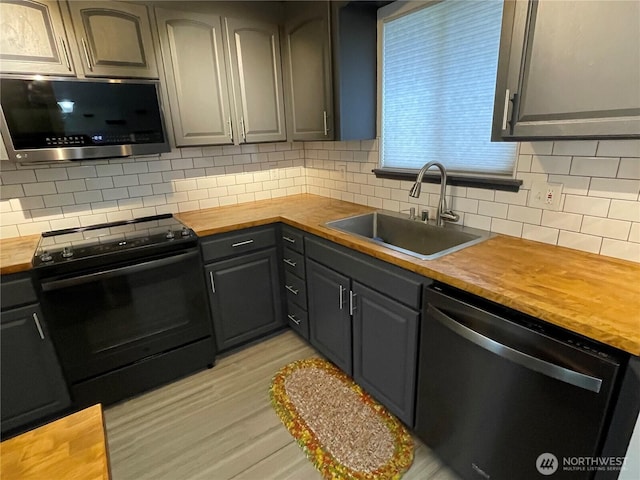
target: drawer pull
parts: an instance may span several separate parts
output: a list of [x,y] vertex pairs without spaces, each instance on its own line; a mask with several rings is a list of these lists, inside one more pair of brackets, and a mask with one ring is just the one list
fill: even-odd
[[254,242],[253,238],[249,240],[243,241],[232,244],[232,247],[238,247],[250,244]]
[[290,320],[297,325],[300,325],[301,321],[295,318],[295,315],[289,314],[287,316],[289,319]]
[[209,274],[211,286],[211,290],[214,295],[216,292],[214,278],[213,273],[214,272],[210,271]]
[[296,242],[296,240],[287,236],[283,236],[282,239],[290,243],[295,244]]
[[43,331],[37,315],[38,314],[34,312],[32,315],[33,318],[39,334],[40,338],[43,340],[45,339]]
[[285,288],[295,295],[298,295],[299,291],[300,290],[295,289],[294,287],[289,285],[285,285]]
[[292,261],[291,259],[285,258],[282,260],[287,264],[293,267],[295,267],[297,266],[297,262]]

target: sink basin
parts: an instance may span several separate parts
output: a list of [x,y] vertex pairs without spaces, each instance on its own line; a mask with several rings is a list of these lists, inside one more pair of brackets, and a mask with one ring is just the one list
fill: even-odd
[[376,211],[374,212],[328,222],[325,226],[363,238],[372,242],[423,260],[431,260],[481,242],[487,239],[492,234],[481,230],[449,224],[443,227],[438,226],[411,219],[404,215],[386,211]]

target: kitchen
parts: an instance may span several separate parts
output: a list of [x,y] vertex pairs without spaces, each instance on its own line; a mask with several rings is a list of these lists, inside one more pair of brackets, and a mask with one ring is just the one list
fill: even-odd
[[[216,2],[210,11],[202,4],[192,4],[192,11],[167,2],[150,7],[149,32],[152,42],[155,76],[144,73],[135,76],[160,78],[162,102],[172,113],[165,116],[172,145],[171,151],[154,155],[82,161],[68,164],[29,166],[3,161],[1,165],[2,191],[2,239],[37,236],[42,232],[172,213],[203,237],[233,231],[233,222],[247,226],[264,225],[274,218],[288,219],[285,223],[350,247],[356,244],[350,237],[317,226],[304,223],[286,203],[288,196],[308,194],[396,212],[427,206],[432,219],[437,215],[439,184],[424,183],[422,199],[409,198],[411,179],[379,178],[371,171],[379,168],[380,145],[375,133],[362,140],[317,141],[308,135],[330,133],[342,139],[350,110],[318,118],[319,132],[284,132],[292,124],[283,113],[270,133],[276,141],[266,141],[241,120],[252,113],[251,104],[233,109],[228,106],[217,125],[208,118],[194,119],[175,109],[177,99],[195,112],[201,98],[177,89],[191,68],[209,68],[198,57],[184,67],[169,69],[172,60],[165,47],[180,37],[175,29],[173,38],[156,26],[174,21],[176,8],[188,20],[214,21],[207,17],[234,16],[248,20],[279,23],[281,10],[253,5],[251,9]],[[480,188],[476,185],[450,185],[448,203],[464,225],[508,236],[592,253],[574,260],[619,258],[624,266],[640,260],[638,204],[640,147],[638,139],[593,138],[586,134],[583,140],[548,140],[519,142],[515,179],[523,182],[518,191]],[[531,206],[532,189],[539,184],[562,185],[561,206],[553,209]],[[517,293],[500,292],[498,299],[529,314],[550,321],[562,313],[517,302]],[[183,212],[223,207],[231,218],[198,228],[197,218]],[[81,40],[66,43],[77,72],[90,76],[89,61],[96,51],[84,56]],[[393,256],[381,247],[361,247],[356,249],[421,274],[405,256]],[[229,84],[228,104],[242,105],[242,100],[232,97],[240,68],[228,51],[224,60],[233,74],[219,76]],[[78,25],[64,3],[60,22],[69,39]],[[424,276],[445,282],[455,276],[448,272],[425,266]],[[260,212],[264,207],[247,203],[274,199],[283,202],[271,212]],[[571,325],[573,331],[607,343],[606,339],[583,326]],[[292,111],[291,96],[285,95],[276,109],[281,112]],[[213,127],[204,138],[198,138],[198,119]],[[636,355],[621,333],[614,346]],[[632,305],[638,299],[631,288],[631,297],[620,296],[620,301]],[[556,283],[570,282],[564,277],[581,270],[567,268]],[[277,61],[272,71],[277,79],[283,74]],[[360,91],[367,86],[359,64]],[[58,62],[68,72],[63,49]],[[467,290],[472,283],[466,273],[462,281]],[[540,281],[544,274],[536,270],[532,282]],[[292,196],[289,201],[302,205],[306,200]],[[631,285],[639,272],[630,267]],[[219,304],[219,314],[213,318],[224,318],[225,309]],[[359,118],[374,118],[373,113],[368,116],[357,110]],[[24,263],[30,264],[34,243]],[[281,33],[279,49],[283,49],[285,35]],[[95,76],[119,76],[112,71]],[[316,82],[314,88],[320,89],[328,83]],[[326,102],[324,95],[316,95],[318,102]],[[218,30],[221,45],[227,38]],[[473,293],[487,293],[479,286]],[[333,124],[339,116],[342,125]]]

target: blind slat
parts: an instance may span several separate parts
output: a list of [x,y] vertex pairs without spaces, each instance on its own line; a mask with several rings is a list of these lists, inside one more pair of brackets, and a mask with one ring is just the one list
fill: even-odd
[[439,160],[451,171],[495,175],[512,175],[514,169],[516,145],[511,143],[492,143],[490,140],[502,12],[502,1],[471,2],[463,0],[446,0],[383,23],[382,112],[381,167],[419,169],[426,161]]

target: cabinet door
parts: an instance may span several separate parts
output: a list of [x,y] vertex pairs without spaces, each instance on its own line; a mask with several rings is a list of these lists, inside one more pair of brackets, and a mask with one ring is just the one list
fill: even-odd
[[36,304],[25,307],[2,312],[0,341],[1,345],[1,423],[3,432],[26,425],[66,408],[70,403],[68,392],[53,346],[48,336],[40,308]]
[[349,305],[350,279],[309,259],[306,268],[308,292],[308,310],[311,344],[346,373],[352,376],[352,342],[351,319]]
[[353,376],[356,382],[375,397],[399,418],[409,426],[413,426],[415,395],[419,313],[354,281],[353,292],[356,296],[353,320]]
[[107,1],[71,1],[69,4],[86,76],[105,76],[128,77],[157,78],[158,76],[149,19],[146,6]]
[[225,18],[231,69],[235,109],[241,142],[260,142],[281,141],[286,139],[278,26],[254,21]]
[[0,70],[4,73],[25,73],[71,75],[75,73],[71,59],[69,47],[59,6],[56,1],[42,0],[38,1],[22,0],[3,0],[0,4]]
[[278,265],[276,248],[271,248],[266,250],[221,261],[207,266],[205,270],[210,284],[210,296],[215,335],[219,350],[223,350],[263,335],[285,324],[282,313],[278,272]]
[[176,146],[185,146],[233,143],[230,105],[220,17],[213,15],[168,10],[156,8],[156,15],[165,70],[167,90]]
[[288,136],[288,140],[331,140],[333,136],[332,79],[329,20],[329,2],[289,2],[286,6],[287,19],[284,26],[283,55],[286,112]]
[[503,24],[503,37],[511,34],[511,42],[501,42],[497,90],[494,112],[494,135],[516,139],[525,138],[640,137],[640,3],[623,1],[597,2],[560,2],[541,0],[532,2],[506,2]]

